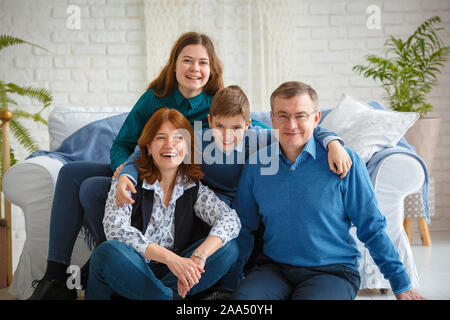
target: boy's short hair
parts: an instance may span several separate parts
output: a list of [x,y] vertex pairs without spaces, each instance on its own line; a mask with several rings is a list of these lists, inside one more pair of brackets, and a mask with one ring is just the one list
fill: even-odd
[[274,102],[275,98],[278,97],[286,99],[292,98],[296,96],[300,96],[304,94],[308,94],[311,99],[313,103],[314,108],[317,109],[318,107],[319,101],[317,92],[309,85],[305,83],[297,81],[290,81],[282,84],[273,92],[270,98],[271,109],[273,110]]
[[211,103],[209,112],[211,117],[218,116],[224,116],[229,117],[239,115],[241,115],[246,122],[250,120],[250,104],[248,98],[240,87],[236,85],[230,85],[218,91],[214,96]]

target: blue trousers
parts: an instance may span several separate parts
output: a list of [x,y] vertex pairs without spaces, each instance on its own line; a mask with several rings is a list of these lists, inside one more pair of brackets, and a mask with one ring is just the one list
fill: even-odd
[[83,161],[76,161],[65,164],[60,170],[55,188],[55,192],[52,207],[50,223],[49,245],[48,260],[69,265],[74,245],[78,234],[83,224],[88,228],[95,243],[99,243],[105,239],[102,222],[107,194],[109,190],[111,182],[111,177],[113,173],[108,164]]
[[[110,299],[114,294],[133,300],[171,300],[175,296],[180,298],[177,292],[177,278],[168,268],[165,264],[157,263],[147,263],[133,248],[119,241],[114,240],[101,243],[94,251],[91,257],[89,275],[85,297],[89,300],[99,300]],[[225,275],[238,257],[238,248],[236,240],[231,240],[207,259],[200,281],[186,295],[193,295],[211,287]],[[180,253],[180,256],[189,257],[193,252],[205,239],[198,241]]]
[[345,266],[339,264],[317,267],[297,267],[279,263],[272,261],[267,258],[265,262],[259,264],[250,271],[246,278],[242,280],[232,297],[233,300],[335,300],[352,300],[356,297],[360,284],[360,277],[358,272]]

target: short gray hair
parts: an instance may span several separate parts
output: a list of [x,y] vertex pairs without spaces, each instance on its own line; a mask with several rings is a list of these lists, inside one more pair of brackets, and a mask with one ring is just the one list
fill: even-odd
[[317,92],[309,85],[302,82],[296,81],[290,81],[282,84],[271,94],[270,101],[271,109],[273,110],[274,103],[275,97],[279,97],[288,99],[296,96],[300,96],[304,94],[308,94],[312,101],[313,102],[314,110],[318,110],[319,101]]

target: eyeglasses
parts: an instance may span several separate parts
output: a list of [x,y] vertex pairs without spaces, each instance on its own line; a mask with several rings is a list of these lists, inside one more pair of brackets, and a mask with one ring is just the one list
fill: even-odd
[[317,112],[316,108],[314,111],[310,113],[302,112],[294,114],[290,114],[282,112],[280,112],[274,115],[275,120],[280,124],[284,124],[288,123],[292,117],[296,123],[301,123],[306,122],[309,118],[309,117]]

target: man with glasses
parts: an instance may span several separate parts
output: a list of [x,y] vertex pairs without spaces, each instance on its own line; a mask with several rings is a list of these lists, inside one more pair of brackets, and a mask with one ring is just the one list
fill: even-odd
[[262,223],[264,230],[261,236],[262,250],[258,256],[255,265],[241,282],[232,299],[354,299],[359,289],[359,252],[355,242],[349,232],[352,222],[357,228],[358,238],[368,247],[373,258],[384,275],[389,281],[397,299],[423,299],[411,286],[411,282],[391,241],[385,231],[385,219],[378,208],[374,192],[365,165],[355,152],[347,148],[353,164],[345,178],[341,179],[328,170],[327,151],[313,138],[313,131],[322,116],[319,110],[317,93],[310,86],[300,82],[287,82],[278,87],[271,96],[271,119],[279,144],[279,171],[272,175],[261,175],[261,168],[270,164],[246,164],[242,173],[234,206],[240,218],[242,226],[238,241],[240,253],[236,268],[241,271],[251,255],[255,240],[254,234]]

